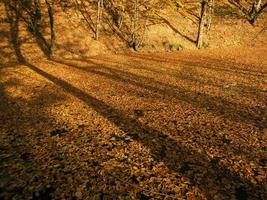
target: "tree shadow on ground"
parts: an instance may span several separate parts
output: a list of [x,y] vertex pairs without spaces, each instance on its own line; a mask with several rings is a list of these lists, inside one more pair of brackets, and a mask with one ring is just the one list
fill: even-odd
[[[226,72],[240,73],[238,74],[243,75],[252,76],[263,77],[267,77],[267,72],[265,71],[259,71],[251,69],[252,67],[253,69],[253,65],[248,65],[240,63],[236,63],[231,61],[226,61],[221,59],[208,57],[191,57],[193,58],[189,60],[187,59],[175,59],[167,58],[162,59],[162,57],[153,56],[136,54],[130,54],[126,56],[128,56],[139,59],[144,60],[148,60],[156,62],[161,62],[173,64],[182,64],[192,66],[199,66],[197,67]],[[240,66],[240,65],[244,67],[244,68],[237,67]]]
[[[37,125],[51,121],[48,116],[44,116],[42,111],[43,107],[37,109],[33,107],[28,107],[32,100],[27,100],[20,96],[12,96],[6,89],[10,87],[18,89],[16,88],[24,87],[20,79],[12,78],[0,68],[0,100],[1,98],[0,107],[0,136],[1,140],[0,145],[0,199],[22,199],[33,198],[37,200],[46,199],[51,199],[50,193],[45,186],[50,182],[44,177],[40,173],[42,167],[38,161],[38,157],[43,155],[39,155],[33,154],[33,149],[38,148],[38,142],[40,145],[40,137],[43,136],[44,130],[36,129]],[[58,99],[50,93],[48,97],[55,100],[46,102],[46,105],[51,104]],[[34,191],[30,190],[30,185],[33,186],[40,185],[35,188],[35,192],[39,192],[40,196],[35,196]],[[45,94],[41,93],[39,94],[41,99],[48,99],[47,92]],[[39,115],[42,115],[41,121],[36,120]],[[1,80],[2,78],[6,79],[5,81]],[[19,67],[15,65],[12,67]],[[33,135],[29,135],[30,132]],[[46,158],[50,159],[52,158],[48,157]]]
[[[65,97],[63,92],[57,90],[57,86],[52,83],[48,84],[45,80],[41,83],[27,88],[29,94],[31,89],[38,90],[33,97],[24,99],[23,96],[15,97],[5,89],[10,87],[17,89],[21,87],[25,89],[22,78],[15,79],[0,69],[0,199],[29,199],[44,200],[59,199],[63,198],[68,199],[75,199],[76,188],[81,184],[76,178],[83,177],[86,181],[86,197],[100,196],[112,199],[117,199],[119,192],[115,189],[110,193],[103,191],[100,184],[106,184],[111,187],[114,183],[115,178],[127,180],[131,183],[131,174],[129,169],[117,167],[111,172],[102,170],[101,176],[100,173],[102,164],[111,158],[107,153],[108,150],[104,151],[106,147],[102,147],[98,140],[94,140],[102,134],[98,132],[93,133],[86,129],[74,127],[66,121],[59,121],[46,110],[55,104],[64,102]],[[71,149],[73,147],[63,140],[73,139],[71,135],[77,132],[85,132],[86,138],[80,143],[77,139],[75,145],[80,147],[80,151],[72,155],[66,154],[66,148]],[[127,188],[127,193],[135,189],[136,185],[132,184],[132,186]],[[88,155],[88,148],[91,149],[91,154]],[[82,138],[82,134],[78,134],[78,138]],[[75,184],[69,182],[70,178]],[[114,141],[114,149],[117,148]],[[6,77],[4,82],[3,77]],[[96,152],[94,156],[93,152]]]
[[[87,65],[82,65],[67,63],[66,60],[60,62],[60,63],[70,67],[78,69],[78,70],[87,72],[90,74],[99,76],[116,82],[120,85],[118,87],[123,89],[131,95],[136,95],[136,97],[142,97],[158,99],[164,102],[175,102],[179,105],[182,101],[190,104],[196,108],[200,108],[205,113],[210,113],[223,118],[227,121],[232,122],[237,122],[251,125],[261,132],[265,129],[265,122],[264,107],[256,106],[250,106],[232,102],[221,97],[211,96],[199,91],[189,91],[184,88],[166,84],[167,83],[158,82],[151,78],[130,73],[122,70],[118,70],[118,65],[116,68],[105,65],[98,65],[90,60]],[[237,144],[232,146],[230,152],[234,152],[247,158],[248,161],[253,161],[257,154],[262,149],[247,146],[243,144]],[[141,93],[133,90],[129,91],[128,92],[127,85],[131,85],[143,89]],[[211,132],[217,130],[215,127],[205,131]],[[254,93],[247,96],[252,98],[251,95],[255,98],[255,94]],[[205,138],[203,130],[199,132],[199,134],[203,132],[203,137]],[[224,136],[219,140],[225,141]],[[198,84],[198,80],[195,80],[194,84]],[[257,93],[256,95],[260,98],[261,94]],[[261,97],[266,99],[266,94]],[[188,76],[188,70],[184,73]],[[184,79],[188,79],[188,77],[181,77]],[[253,119],[252,121],[250,117],[254,115]],[[217,138],[219,133],[215,133],[217,136],[214,138]],[[214,141],[211,137],[209,141]],[[130,64],[127,69],[131,68]],[[190,131],[194,132],[197,130],[192,130]],[[239,145],[243,145],[242,149]],[[190,81],[192,78],[190,75]],[[215,139],[214,143],[216,143]]]
[[[160,61],[168,64],[170,62],[161,60],[156,62],[155,66],[150,63],[150,59],[141,59],[141,61],[135,60],[131,60],[132,64],[130,64],[126,61],[114,61],[110,59],[106,58],[99,58],[95,57],[91,58],[81,56],[81,59],[77,59],[73,58],[72,61],[84,62],[88,61],[88,65],[91,61],[93,66],[97,63],[92,61],[104,62],[108,64],[106,65],[127,67],[127,69],[137,69],[144,70],[151,73],[156,74],[162,74],[175,77],[179,80],[184,80],[189,81],[205,86],[212,86],[218,88],[226,88],[227,84],[226,79],[223,84],[219,84],[214,81],[214,77],[209,77],[209,79],[204,81],[195,76],[198,74],[193,73],[189,75],[187,70],[192,68],[196,69],[196,66],[186,65],[182,64],[184,70],[182,73],[180,69],[181,68],[181,64],[178,59],[176,62],[171,62],[173,65],[173,67],[169,67],[165,66],[162,68],[158,67]],[[233,88],[230,87],[226,89],[229,90],[234,91],[244,95],[244,94],[248,97],[255,97],[255,92],[259,97],[266,98],[267,92],[251,86],[237,85]],[[265,73],[260,71],[252,70],[251,72],[257,76],[262,74],[265,75]],[[213,65],[217,66],[217,63],[221,63],[223,60],[216,59]],[[235,65],[234,69],[236,69],[236,64],[232,63],[224,62],[226,66],[227,65]],[[233,69],[233,74],[237,74],[240,72]],[[240,69],[243,71],[249,71],[252,69]],[[205,62],[211,58],[202,59],[200,60],[205,60]],[[202,68],[201,65],[197,65],[198,68]],[[146,61],[149,64],[145,64]],[[212,65],[209,62],[208,65]],[[164,70],[168,68],[168,71]],[[250,73],[247,74],[250,76]],[[214,70],[214,68],[211,69]]]
[[[87,185],[92,184],[100,187],[91,189],[88,185],[86,196],[92,197],[98,194],[104,197],[111,197],[116,200],[118,191],[114,189],[111,194],[101,190],[100,184],[107,184],[114,185],[114,180],[131,176],[130,169],[117,167],[111,172],[103,170],[100,176],[100,167],[103,163],[108,161],[110,157],[107,153],[106,146],[102,146],[95,138],[99,137],[100,132],[90,133],[85,127],[77,129],[66,121],[54,123],[58,120],[51,113],[47,112],[47,108],[62,102],[66,98],[63,92],[56,90],[56,86],[52,83],[48,84],[45,80],[36,85],[34,84],[30,87],[23,84],[22,78],[16,79],[9,76],[5,72],[0,70],[0,199],[33,199],[40,200],[47,199],[47,200],[63,198],[68,199],[75,199],[76,188],[81,184],[75,177],[86,177],[84,181],[88,181]],[[87,142],[75,140],[75,147],[80,145],[80,151],[69,155],[64,154],[66,146],[71,149],[73,147],[67,143],[62,139],[61,142],[56,141],[61,138],[67,139],[76,132],[85,132]],[[24,95],[15,97],[6,90],[11,87],[17,89],[22,88],[27,90],[26,96],[30,94],[32,88],[35,95],[31,98],[24,99]],[[95,155],[87,155],[88,151],[88,147],[92,148],[91,152],[96,152]],[[133,184],[132,187],[128,187],[128,192],[135,189],[136,185]],[[69,179],[73,180],[74,184],[68,182]],[[62,136],[61,130],[66,130]],[[78,140],[82,135],[78,134]],[[116,145],[112,148],[116,149]]]
[[[184,66],[184,68],[190,68],[194,67],[201,68],[214,71],[219,73],[224,72],[233,75],[238,75],[245,78],[250,78],[255,79],[262,80],[267,77],[267,71],[263,68],[260,70],[254,70],[256,66],[250,64],[250,65],[238,62],[239,63],[235,62],[224,59],[212,58],[214,57],[193,56],[189,59],[185,58],[173,59],[169,58],[163,59],[159,57],[146,55],[134,54],[130,54],[129,57],[142,61],[142,63],[151,61],[158,64],[160,62],[174,65],[171,67],[163,67],[168,69],[168,70],[173,73],[169,74],[167,72],[157,69],[145,66],[143,64],[139,64],[138,66],[129,65],[122,63],[132,68],[148,69],[152,72],[161,74],[162,73],[170,75],[175,75],[177,79],[192,79],[192,77],[184,77],[185,74],[181,73],[179,70],[175,69],[175,66]],[[228,88],[228,90],[235,90],[236,87],[242,93],[248,93],[247,97],[255,96],[254,92],[261,97],[266,98],[267,92],[266,90],[262,90],[258,88],[251,86],[239,85],[234,88]],[[216,87],[222,87],[222,85],[216,84],[212,79],[207,82],[203,82],[198,79],[197,81],[198,85],[200,83]],[[96,58],[90,58],[94,60]]]
[[[175,86],[160,82],[148,77],[144,77],[112,68],[102,65],[100,66],[95,63],[94,62],[95,68],[91,67],[78,67],[77,65],[69,63],[65,61],[61,61],[57,60],[57,62],[74,68],[114,80],[122,83],[126,83],[137,86],[161,95],[174,101],[184,101],[196,107],[201,108],[213,113],[218,116],[221,116],[228,120],[233,121],[246,123],[251,124],[257,127],[262,131],[266,126],[266,121],[262,121],[266,109],[260,107],[258,108],[251,106],[231,102],[223,98],[202,93],[196,93],[192,91],[187,90],[181,87]],[[92,61],[89,61],[89,65],[93,63]]]
[[165,18],[161,16],[159,16],[162,21],[170,28],[176,33],[178,34],[185,39],[194,44],[196,43],[196,40],[192,39],[186,35],[181,32],[175,27]]
[[[241,6],[241,5],[237,3],[233,3],[229,1],[232,4],[230,5],[229,4],[225,4],[220,6],[216,6],[214,10],[214,15],[223,18],[242,19],[246,18],[245,13],[245,8]],[[235,7],[230,6],[235,4]],[[241,10],[241,14],[240,12]]]
[[[234,196],[239,199],[245,199],[249,197],[252,199],[266,199],[266,186],[260,183],[256,185],[234,173],[221,162],[224,158],[210,157],[204,153],[193,150],[179,143],[169,135],[153,128],[140,122],[137,118],[129,116],[121,111],[112,107],[104,102],[86,93],[82,90],[74,86],[65,80],[58,78],[31,64],[27,63],[24,65],[28,67],[34,72],[51,82],[65,92],[77,98],[83,102],[89,107],[93,108],[96,112],[112,123],[134,140],[139,142],[150,150],[151,154],[155,160],[162,161],[168,168],[179,176],[186,176],[191,180],[191,184],[197,186],[205,194],[207,198],[212,199],[214,190],[218,194],[229,199]],[[230,107],[236,107],[240,108],[243,105],[238,105],[222,100],[202,94],[195,94],[182,88],[175,88],[180,94],[173,92],[173,87],[169,85],[158,86],[163,84],[146,78],[145,83],[144,79],[130,73],[123,73],[119,70],[105,68],[109,75],[96,69],[86,71],[93,73],[125,83],[133,84],[140,87],[157,92],[161,94],[175,98],[180,97],[180,100],[186,100],[191,103],[195,101],[198,95],[206,104],[209,99],[212,102],[221,101]],[[22,161],[29,162],[33,156],[24,151],[20,152]],[[21,137],[25,146],[27,144],[33,145],[27,140],[26,135]],[[18,112],[17,118],[25,117],[26,114],[18,110],[14,112]],[[244,115],[252,115],[252,123],[257,122],[256,117],[249,112]],[[51,152],[54,155],[58,149],[52,145]],[[20,45],[13,45],[14,48],[20,51]],[[10,125],[18,126],[20,122],[16,121]],[[5,96],[3,88],[0,89],[1,96]],[[214,113],[218,109],[217,105],[214,106]],[[48,96],[39,96],[44,100]],[[44,116],[44,119],[49,119],[49,116]],[[65,65],[74,66],[64,62]],[[16,144],[15,140],[9,142]],[[13,192],[21,192],[21,187],[19,190]],[[25,119],[31,119],[28,115]],[[15,145],[12,151],[18,147]],[[55,174],[48,174],[54,177]],[[235,113],[230,114],[235,117]],[[56,177],[52,178],[57,181]],[[204,106],[200,103],[200,107]],[[45,178],[41,176],[39,179]],[[156,86],[153,86],[153,81]],[[249,108],[244,109],[249,111]],[[38,166],[38,161],[35,165]],[[75,189],[71,188],[72,192]],[[76,66],[74,68],[81,68]],[[41,131],[39,128],[37,131]]]
[[[102,116],[112,122],[120,129],[133,139],[139,142],[149,149],[154,159],[164,162],[167,167],[175,172],[187,177],[189,177],[193,184],[200,188],[207,198],[212,198],[210,191],[216,191],[216,193],[230,198],[231,195],[235,195],[237,199],[241,194],[245,199],[249,197],[253,199],[258,198],[266,199],[266,187],[261,184],[253,185],[249,181],[234,174],[221,163],[221,158],[210,158],[204,154],[190,149],[178,143],[168,135],[143,124],[136,118],[128,116],[124,113],[114,108],[75,87],[66,81],[58,78],[28,63],[27,66],[35,72],[52,82],[59,87],[60,87],[66,92],[76,97],[91,107]],[[225,181],[230,184],[227,184],[228,189],[226,186]],[[180,168],[176,166],[182,166]]]

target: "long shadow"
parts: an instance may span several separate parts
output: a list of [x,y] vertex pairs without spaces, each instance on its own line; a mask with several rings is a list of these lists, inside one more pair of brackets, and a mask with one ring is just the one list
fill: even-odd
[[[182,64],[192,66],[196,66],[202,68],[225,72],[234,73],[238,73],[241,75],[248,76],[263,77],[263,78],[267,77],[267,73],[265,72],[248,69],[244,69],[236,66],[238,64],[230,61],[219,60],[221,59],[216,59],[208,57],[199,57],[195,59],[188,60],[182,59],[176,60],[178,59],[173,59],[169,58],[163,59],[160,57],[154,56],[152,57],[147,55],[133,54],[132,54],[127,55],[127,56],[143,60],[149,60],[155,62],[163,62],[173,64]],[[253,65],[248,65],[239,63],[238,65],[240,65],[244,66],[248,68],[253,68]],[[228,67],[224,67],[226,66],[234,66],[234,68],[232,69]]]
[[129,38],[128,40],[127,35],[128,27],[126,26],[125,25],[124,30],[121,30],[119,29],[115,26],[114,25],[111,21],[110,23],[110,19],[107,17],[103,18],[105,19],[105,21],[113,32],[114,34],[115,32],[115,34],[119,40],[120,40],[124,43],[128,45],[129,43]]
[[178,34],[189,41],[194,44],[196,43],[196,40],[194,40],[187,36],[182,33],[169,22],[166,18],[159,16],[162,21],[176,33]]
[[[197,20],[200,18],[198,16],[194,15],[193,14],[194,19],[193,19],[186,15],[186,12],[181,11],[181,12],[178,13],[185,18],[190,20],[193,24],[198,25]],[[188,13],[189,15],[191,14],[189,13]]]
[[[263,78],[267,77],[267,72],[265,71],[259,71],[251,69],[252,68],[256,68],[256,66],[244,64],[242,63],[237,63],[214,58],[206,57],[193,57],[190,60],[181,58],[178,60],[179,59],[166,58],[168,59],[163,59],[159,57],[152,57],[147,55],[133,54],[126,55],[143,61],[141,62],[147,62],[152,61],[158,63],[158,62],[162,62],[177,65],[202,68],[221,72],[225,72],[233,74],[237,74],[246,77],[253,76],[253,78]],[[258,88],[243,86],[241,87],[237,87],[242,90],[240,91],[243,93],[247,91],[250,91],[247,93],[256,92],[254,91],[260,92],[264,94],[263,96],[267,94],[267,90],[261,90]],[[182,78],[180,71],[178,71],[172,68],[164,67],[173,72],[173,76],[175,73],[177,78],[180,79]],[[151,70],[151,68],[149,68],[145,67],[145,68],[157,73],[162,73],[162,71],[155,69]],[[219,85],[215,84],[211,81],[207,84],[217,87],[222,87]],[[244,68],[238,67],[237,68],[237,64],[239,67],[240,65],[245,67]],[[199,79],[197,83],[201,82]],[[229,67],[224,67],[226,66],[231,66]],[[232,67],[233,65],[233,68],[229,68]],[[139,67],[134,67],[137,68]]]
[[[27,65],[30,69],[54,83],[56,85],[60,87],[66,92],[71,94],[79,99],[91,107],[101,115],[116,125],[120,129],[133,139],[141,143],[145,146],[150,149],[151,153],[156,160],[163,161],[169,169],[188,177],[192,180],[193,184],[199,187],[206,196],[210,199],[212,199],[212,195],[208,192],[212,190],[224,196],[228,194],[228,197],[234,194],[236,195],[241,192],[243,196],[248,197],[262,199],[266,198],[266,186],[259,184],[255,186],[248,181],[238,176],[231,173],[232,172],[220,163],[218,158],[214,159],[209,158],[208,156],[190,149],[178,143],[171,137],[159,131],[141,123],[138,119],[128,116],[124,113],[112,107],[77,88],[67,82],[52,75],[28,63]],[[227,186],[232,186],[230,188],[225,187],[225,179],[228,182]],[[203,178],[199,179],[203,174],[203,170],[206,172]],[[180,168],[176,166],[183,166],[183,169]],[[206,183],[210,184],[208,189]]]
[[[200,2],[191,2],[191,6],[187,6],[184,8],[188,14],[197,19],[199,19],[199,17],[197,13],[196,15],[196,11],[198,11],[199,7],[199,5],[196,5]],[[190,2],[187,2],[187,4],[190,4]]]
[[[267,71],[259,71],[251,69],[252,68],[256,68],[256,66],[244,64],[245,63],[236,63],[231,61],[227,61],[216,58],[204,57],[200,57],[197,62],[196,59],[192,63],[201,67],[201,64],[205,63],[206,64],[211,65],[215,65],[215,69],[218,65],[218,69],[227,71],[232,72],[241,73],[245,75],[257,76],[262,77],[267,77]],[[182,63],[191,63],[187,60],[181,60]],[[242,66],[245,68],[238,67],[236,66],[238,65]],[[229,67],[225,67],[226,66],[231,66]],[[231,69],[230,67],[234,67]],[[207,68],[209,68],[208,66]],[[213,69],[212,67],[211,69]],[[206,62],[207,61],[209,62]]]
[[[79,67],[76,65],[63,61],[55,60],[57,62],[61,64],[65,65],[84,71],[102,76],[116,81],[122,83],[127,83],[147,90],[151,91],[156,94],[159,94],[165,98],[170,99],[173,101],[183,101],[188,103],[196,107],[204,109],[209,112],[216,114],[217,116],[221,116],[228,120],[251,124],[257,127],[262,131],[266,127],[267,121],[260,117],[264,117],[265,109],[263,108],[257,108],[250,106],[230,102],[223,98],[201,93],[196,93],[187,90],[181,87],[174,86],[170,85],[160,82],[148,77],[137,75],[127,72],[123,72],[119,70],[106,67],[102,65],[100,66],[90,60],[91,65],[93,62],[96,68],[88,67]],[[103,69],[108,72],[104,72],[100,70]]]
[[[141,123],[137,119],[129,117],[124,113],[112,107],[75,87],[67,82],[52,75],[28,63],[26,65],[35,72],[54,83],[68,93],[69,93],[76,97],[91,107],[95,109],[98,113],[112,122],[119,128],[126,133],[133,139],[138,141],[150,149],[153,157],[157,160],[163,161],[168,168],[178,173],[191,179],[193,184],[199,187],[208,198],[212,199],[213,195],[209,192],[212,190],[222,195],[230,196],[234,193],[237,197],[240,192],[244,196],[248,196],[254,199],[262,198],[263,199],[267,198],[264,192],[266,190],[266,186],[259,184],[255,186],[245,179],[235,175],[220,162],[220,158],[210,158],[206,155],[190,149],[180,144],[170,136]],[[225,186],[225,180],[231,185],[230,189]],[[114,75],[120,76],[119,71],[115,71]],[[138,77],[136,77],[137,79],[131,83],[137,84]],[[126,78],[118,80],[125,81],[130,81]],[[203,178],[199,179],[203,174],[205,170],[205,175]],[[208,181],[211,188],[206,187]],[[155,90],[158,87],[154,87]],[[163,93],[163,90],[159,91]]]
[[78,2],[73,3],[78,5],[77,6],[77,7],[83,18],[86,22],[87,25],[91,31],[95,34],[96,32],[94,25],[94,23],[88,11],[86,6],[85,6],[83,1],[81,1],[82,9]]
[[[75,59],[77,58],[71,59],[80,62],[86,62],[92,60],[96,60],[101,62],[105,61],[108,65],[110,64],[118,66],[127,66],[127,69],[136,69],[145,70],[148,72],[160,74],[164,73],[164,75],[174,76],[175,77],[179,80],[184,80],[196,83],[203,85],[212,86],[218,88],[223,88],[223,86],[228,83],[224,83],[223,85],[217,84],[214,80],[213,82],[214,77],[210,77],[210,80],[206,80],[204,81],[195,77],[191,76],[188,76],[186,72],[182,72],[179,70],[172,67],[173,68],[171,68],[164,66],[164,69],[162,69],[159,67],[152,67],[151,65],[145,64],[143,63],[145,62],[141,62],[130,64],[126,62],[118,61],[114,61],[110,59],[100,58],[92,58],[82,57],[82,59]],[[234,88],[227,88],[228,90],[232,90],[243,94],[246,93],[248,97],[251,97],[251,94],[255,92],[255,91],[267,94],[267,91],[265,91],[242,85],[243,86],[237,86]],[[181,67],[181,64],[177,63],[176,64],[176,65],[180,65]],[[188,68],[192,68],[192,66],[188,66]],[[261,72],[255,71],[253,72],[257,73]],[[97,63],[93,63],[94,66]],[[168,71],[164,70],[168,69]],[[265,97],[264,94],[263,97]],[[145,60],[148,61],[150,60]]]
[[[245,122],[250,123],[259,128],[260,131],[264,130],[265,124],[264,120],[264,108],[254,108],[259,112],[261,112],[260,116],[263,116],[262,119],[258,117],[258,121],[255,125],[250,121],[249,117],[251,110],[245,111],[249,107],[237,104],[232,104],[232,102],[224,101],[223,102],[217,97],[212,97],[212,99],[208,99],[204,94],[199,94],[184,90],[179,89],[177,92],[177,87],[158,82],[152,79],[145,77],[135,75],[131,73],[125,72],[100,65],[96,66],[90,62],[91,65],[87,68],[83,67],[78,67],[74,65],[61,62],[59,63],[93,74],[121,83],[120,87],[124,87],[125,83],[145,89],[141,94],[132,90],[128,92],[131,95],[135,95],[138,97],[140,96],[148,98],[155,98],[162,99],[162,101],[170,100],[171,102],[175,102],[180,103],[181,100],[191,104],[202,109],[206,109],[206,111],[214,113],[227,119],[232,121]],[[245,157],[249,160],[253,160],[257,154],[257,149],[245,149],[235,148],[230,151],[237,152],[241,155]],[[198,100],[203,96],[205,96],[204,99]],[[127,87],[123,89],[127,92]],[[229,103],[233,107],[229,108]],[[241,116],[242,120],[237,119]],[[258,114],[255,114],[256,120]],[[225,137],[220,139],[225,140]],[[223,112],[221,113],[221,109]],[[196,130],[192,130],[193,132]],[[234,110],[237,109],[238,111]]]
[[249,19],[248,16],[249,12],[250,11],[246,9],[240,2],[232,0],[228,0],[228,2],[237,8],[243,13],[244,17],[244,18]]
[[[57,119],[49,113],[45,112],[46,108],[58,103],[65,99],[65,96],[53,89],[49,89],[46,87],[42,88],[42,83],[36,94],[31,98],[24,99],[10,95],[6,88],[11,87],[15,88],[24,86],[23,81],[24,77],[18,76],[18,79],[12,78],[3,72],[0,66],[0,166],[0,199],[27,199],[44,200],[61,199],[63,193],[66,199],[75,199],[73,192],[76,186],[71,184],[66,187],[66,181],[60,177],[71,177],[75,180],[78,177],[86,177],[87,181],[92,182],[95,188],[87,188],[87,196],[91,197],[98,193],[105,197],[110,197],[109,199],[117,199],[118,191],[110,189],[107,193],[102,186],[112,184],[112,180],[122,178],[128,180],[131,176],[130,169],[115,168],[112,172],[117,174],[111,177],[107,170],[99,175],[99,168],[95,167],[110,159],[110,156],[105,153],[105,147],[99,147],[99,141],[91,139],[80,143],[78,138],[76,145],[82,145],[81,150],[85,146],[94,146],[98,153],[85,157],[87,165],[86,168],[81,163],[81,157],[76,155],[72,156],[68,155],[63,155],[64,150],[56,144],[52,137],[48,134],[51,129],[58,130],[71,126],[74,129],[72,125],[64,121],[56,125],[54,123]],[[55,165],[63,167],[74,166],[80,170],[67,170],[62,173],[61,168],[51,172],[50,167]],[[82,131],[88,134],[87,138],[96,137],[98,133],[92,134],[88,130],[80,129],[74,131]],[[134,190],[136,186],[133,183],[126,192]],[[41,152],[36,152],[35,148],[42,148]],[[7,78],[7,82],[2,80],[3,76]],[[41,159],[45,152],[45,160]],[[83,153],[89,153],[87,148]],[[29,186],[35,190],[28,190]],[[114,142],[114,148],[116,148],[116,142]],[[88,175],[88,167],[91,171]],[[62,191],[59,193],[54,189]],[[33,192],[37,191],[38,195]],[[102,184],[98,189],[98,185]],[[32,89],[27,88],[28,91]],[[21,184],[23,182],[28,184]]]

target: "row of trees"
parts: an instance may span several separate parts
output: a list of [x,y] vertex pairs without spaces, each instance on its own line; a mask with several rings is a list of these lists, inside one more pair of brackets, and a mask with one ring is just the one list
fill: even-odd
[[68,3],[64,2],[63,5],[66,4],[70,6],[74,4],[75,9],[77,9],[90,29],[93,31],[95,40],[98,40],[102,28],[104,23],[108,25],[110,29],[114,32],[131,47],[137,50],[142,43],[144,38],[143,37],[147,26],[152,25],[155,21],[155,17],[158,10],[163,8],[167,6],[172,0],[164,0],[166,1],[158,0],[75,0],[73,1],[68,1]]
[[[184,3],[178,0],[75,0],[75,8],[79,10],[84,19],[94,32],[94,36],[97,41],[99,38],[100,30],[104,21],[103,18],[103,13],[107,13],[106,17],[110,17],[113,23],[109,23],[114,31],[118,34],[127,42],[129,46],[136,50],[143,42],[145,32],[148,26],[157,23],[157,18],[159,21],[159,11],[167,7],[176,9],[183,7]],[[199,19],[198,34],[196,42],[196,46],[200,49],[203,45],[203,35],[210,29],[215,5],[215,0],[200,0],[201,8]],[[267,7],[267,1],[263,2],[262,0],[246,0],[251,5],[251,9],[246,10],[245,15],[249,22],[254,25],[258,17]],[[242,5],[240,0],[234,0],[236,5],[240,8]],[[95,16],[97,16],[95,20],[92,17],[97,9]],[[72,1],[68,0],[68,2],[71,6]],[[112,26],[114,23],[116,26]],[[91,25],[95,24],[95,26]]]
[[[196,43],[198,48],[201,48],[203,44],[203,34],[205,31],[205,27],[206,27],[208,31],[211,25],[211,21],[213,13],[214,7],[214,0],[202,0],[201,3],[201,12],[199,22],[198,34],[197,43]],[[260,15],[267,7],[267,1],[263,2],[263,0],[249,0],[245,2],[252,6],[248,9],[247,9],[242,5],[242,1],[240,0],[232,0],[231,2],[239,8],[243,13],[250,24],[255,25],[257,19]]]
[[[14,46],[19,46],[18,34],[19,22],[23,21],[26,26],[29,33],[33,35],[36,41],[46,56],[51,57],[53,54],[53,50],[55,41],[54,20],[54,9],[61,9],[65,12],[70,11],[75,11],[81,16],[90,29],[94,33],[93,37],[98,40],[104,27],[104,24],[110,26],[108,27],[131,47],[136,50],[143,42],[145,32],[148,26],[158,23],[160,23],[160,11],[168,7],[175,9],[183,7],[183,2],[176,0],[18,0],[0,0],[5,6],[6,12],[10,22],[11,36]],[[201,48],[203,44],[203,36],[206,31],[210,29],[211,25],[213,12],[215,3],[214,0],[200,0],[201,10],[199,18],[198,35],[196,42],[197,47]],[[251,24],[255,24],[258,17],[267,7],[267,2],[262,0],[248,0],[252,8],[246,11],[242,10]],[[242,7],[240,0],[233,0],[236,6]],[[17,57],[21,57],[20,53],[17,47]],[[48,38],[47,34],[48,29],[50,33]]]

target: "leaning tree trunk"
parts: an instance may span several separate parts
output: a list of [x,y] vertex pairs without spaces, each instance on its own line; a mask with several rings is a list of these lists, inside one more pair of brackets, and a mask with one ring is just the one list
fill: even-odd
[[51,58],[53,56],[54,52],[55,35],[54,28],[54,15],[52,6],[50,2],[48,1],[50,0],[45,0],[45,2],[46,4],[49,17],[50,31],[50,37],[49,52],[49,57]]
[[206,0],[202,0],[201,5],[201,13],[199,23],[198,33],[197,40],[197,48],[202,48],[203,44],[203,40],[204,28],[206,15],[207,7],[207,2]]
[[137,38],[136,33],[137,35],[136,31],[137,27],[138,9],[138,0],[135,0],[134,5],[134,15],[132,19],[132,23],[131,28],[132,26],[131,35],[131,46],[136,52],[137,50]]
[[49,0],[45,0],[46,5],[48,10],[49,20],[51,32],[51,36],[50,41],[47,41],[47,40],[44,35],[44,32],[42,28],[43,19],[40,0],[34,0],[33,2],[33,6],[32,10],[33,14],[29,13],[30,21],[26,20],[23,20],[26,22],[28,29],[30,32],[35,38],[37,43],[45,55],[49,58],[51,58],[53,51],[52,53],[54,42],[54,36],[55,38],[54,31],[54,23],[53,12],[51,4]]

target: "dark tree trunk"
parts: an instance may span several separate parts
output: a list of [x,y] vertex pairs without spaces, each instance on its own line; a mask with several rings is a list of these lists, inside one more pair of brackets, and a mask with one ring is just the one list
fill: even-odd
[[138,9],[138,0],[135,0],[134,3],[134,14],[132,18],[131,37],[131,42],[130,46],[136,51],[138,50],[137,40],[136,36],[137,38],[136,33],[137,35],[136,31],[137,27]]
[[21,49],[21,44],[19,40],[19,28],[20,10],[18,5],[16,1],[14,4],[15,5],[11,5],[12,2],[11,1],[8,5],[6,2],[5,7],[6,11],[10,29],[10,42],[13,47],[18,62],[20,63],[24,63],[25,61],[25,59],[22,54]]
[[267,3],[266,3],[262,5],[261,6],[262,1],[260,0],[255,0],[255,1],[253,5],[251,10],[248,15],[249,17],[249,22],[253,25],[255,24],[257,19],[262,12],[267,8]]
[[[49,0],[45,0],[46,5],[48,14],[49,16],[50,36],[50,41],[48,42],[43,34],[42,25],[42,12],[41,7],[40,0],[34,0],[33,3],[33,7],[31,8],[24,8],[30,10],[30,13],[29,11],[27,12],[29,16],[27,16],[31,19],[27,21],[25,17],[24,20],[27,26],[30,33],[35,37],[36,41],[40,48],[47,57],[50,58],[53,54],[53,49],[55,37],[54,29],[54,25],[53,10]],[[24,5],[21,6],[24,7]]]
[[203,44],[203,38],[204,28],[206,15],[207,7],[207,2],[206,0],[202,0],[201,5],[201,13],[199,23],[198,33],[197,42],[197,48],[202,48]]
[[54,52],[53,53],[54,49],[55,36],[54,27],[54,20],[53,9],[49,1],[50,0],[45,0],[48,12],[49,17],[50,31],[50,37],[49,52],[49,56],[52,57]]

